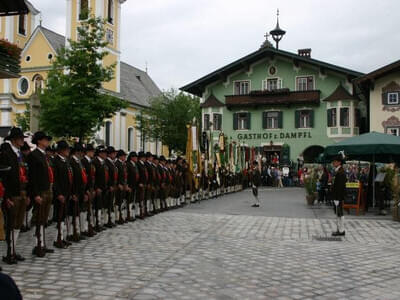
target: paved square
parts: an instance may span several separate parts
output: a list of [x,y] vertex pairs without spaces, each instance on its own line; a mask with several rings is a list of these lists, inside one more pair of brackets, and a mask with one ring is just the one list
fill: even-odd
[[[263,204],[260,210],[247,210],[251,200],[250,193],[246,191],[194,204],[184,209],[167,212],[142,221],[128,224],[103,232],[93,238],[41,258],[33,258],[30,254],[34,231],[22,234],[18,247],[27,260],[15,266],[2,266],[16,281],[26,299],[220,299],[400,299],[400,258],[398,245],[400,240],[400,224],[389,220],[357,218],[347,218],[347,235],[341,242],[315,241],[315,236],[329,236],[331,231],[335,229],[335,220],[330,217],[322,218],[306,207],[302,190],[262,190]],[[298,217],[293,216],[289,208],[286,213],[289,217],[269,215],[278,201],[285,215],[286,201],[293,201],[293,206],[298,206]],[[230,203],[224,213],[220,204]],[[244,215],[238,214],[242,208]],[[329,208],[324,214],[329,215]]]

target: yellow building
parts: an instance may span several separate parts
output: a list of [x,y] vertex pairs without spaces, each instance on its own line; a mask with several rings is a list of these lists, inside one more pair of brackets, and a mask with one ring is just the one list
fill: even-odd
[[[52,61],[60,48],[68,46],[68,41],[77,39],[77,28],[83,20],[87,19],[88,14],[104,18],[106,22],[106,38],[109,43],[105,50],[109,53],[103,60],[104,65],[116,64],[113,80],[103,84],[104,90],[129,102],[129,107],[116,113],[112,119],[106,120],[105,125],[96,135],[96,141],[129,151],[138,150],[143,150],[161,154],[164,147],[157,141],[144,141],[136,128],[136,117],[142,109],[149,106],[149,99],[160,95],[161,91],[146,72],[120,61],[121,50],[120,45],[121,5],[127,0],[66,0],[66,37],[40,25],[38,18],[39,11],[26,1],[31,12],[25,16],[19,16],[0,18],[1,25],[0,30],[0,38],[5,38],[23,48],[21,56],[21,76],[17,79],[0,80],[0,100],[1,106],[0,127],[6,128],[15,125],[16,114],[23,112],[32,95],[38,88],[44,86]],[[20,34],[24,31],[25,35]]]
[[400,60],[399,60],[373,71],[357,79],[355,82],[358,87],[368,100],[369,120],[369,131],[372,131],[391,134],[393,135],[400,136]]

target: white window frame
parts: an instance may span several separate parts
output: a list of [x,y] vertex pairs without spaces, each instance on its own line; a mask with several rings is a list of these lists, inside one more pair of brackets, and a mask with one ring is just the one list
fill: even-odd
[[[282,89],[282,79],[279,77],[272,77],[268,78],[267,77],[264,81],[263,79],[263,90],[272,91],[279,89]],[[276,89],[272,89],[268,86],[268,82],[273,80],[276,80],[277,86],[276,84]]]
[[238,114],[237,118],[237,122],[238,122],[237,126],[237,130],[248,130],[248,128],[246,128],[246,123],[244,119],[240,119],[239,116],[239,115],[244,113],[246,114],[249,112],[245,111],[241,111],[236,113]]
[[[299,129],[304,129],[311,128],[310,124],[311,122],[311,110],[307,109],[302,109],[301,111],[300,109],[299,124]],[[307,119],[304,117],[302,118],[301,114],[307,111],[308,113],[308,117]],[[308,118],[308,122],[304,121],[307,120]],[[304,126],[301,125],[305,124],[304,125]]]
[[[389,92],[387,95],[387,103],[390,105],[394,105],[399,104],[399,94],[396,92]],[[392,102],[390,97],[392,97],[390,96],[394,95],[396,96],[396,100]]]
[[[29,93],[30,87],[30,83],[29,79],[25,76],[21,76],[23,77],[20,77],[17,83],[17,92],[19,96],[25,96]],[[26,80],[28,83],[28,88],[26,92],[27,93],[21,93],[21,84],[23,79],[27,79]]]
[[19,18],[21,15],[16,16],[18,17],[17,22],[17,34],[24,37],[27,37],[28,34],[27,29],[28,31],[27,23],[28,19],[27,18],[27,14],[23,15],[24,17],[24,28],[23,28],[25,32],[25,34],[20,33],[19,30]]
[[[246,95],[250,93],[251,91],[251,81],[249,80],[238,80],[233,82],[233,95]],[[247,93],[243,93],[244,86],[241,85],[245,83],[248,83],[248,89]],[[240,83],[239,92],[239,94],[236,93],[236,84],[239,83]]]
[[[212,121],[211,121],[213,125],[213,130],[216,131],[222,131],[222,113],[217,112],[213,112],[212,115]],[[221,119],[221,128],[217,129],[215,128],[216,124],[214,122],[214,115],[220,115]]]
[[[279,129],[279,115],[280,111],[276,110],[272,110],[270,111],[265,111],[266,115],[266,121],[265,119],[266,125],[266,129],[270,130],[271,129]],[[269,118],[268,115],[270,113],[277,113],[277,117]],[[272,125],[270,128],[268,121],[270,119],[272,119],[273,120]]]
[[315,76],[313,75],[301,75],[299,76],[295,76],[295,90],[298,91],[310,91],[307,88],[308,83],[306,81],[306,89],[302,90],[303,89],[298,89],[297,83],[298,79],[302,78],[306,78],[307,79],[308,77],[312,77],[313,79],[313,83],[312,90],[315,90]]
[[[336,107],[331,107],[327,109],[329,110],[327,111],[335,111],[335,120],[334,125],[330,126],[329,127],[327,123],[327,126],[329,128],[334,128],[339,127],[340,123],[338,126],[338,108]],[[340,111],[340,108],[339,109]]]
[[[386,129],[386,133],[391,135],[400,136],[400,127],[387,127]],[[396,132],[396,134],[394,134],[390,131],[395,130]]]

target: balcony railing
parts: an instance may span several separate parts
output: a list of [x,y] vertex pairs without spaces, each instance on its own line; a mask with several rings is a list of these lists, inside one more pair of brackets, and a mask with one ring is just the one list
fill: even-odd
[[298,91],[291,91],[288,89],[278,89],[280,90],[268,91],[253,91],[246,95],[229,95],[225,96],[225,103],[228,108],[235,107],[251,106],[274,105],[279,106],[302,105],[320,105],[320,90]]

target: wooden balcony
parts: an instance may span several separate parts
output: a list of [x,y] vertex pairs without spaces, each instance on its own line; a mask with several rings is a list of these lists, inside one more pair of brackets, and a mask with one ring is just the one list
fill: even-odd
[[0,79],[13,78],[18,78],[21,70],[20,67],[20,51],[22,50],[4,40],[0,40]]
[[270,106],[280,106],[303,105],[320,105],[320,90],[300,91],[291,91],[288,89],[278,89],[280,90],[268,91],[253,91],[246,95],[231,95],[225,96],[225,103],[228,109],[236,107],[247,107]]

